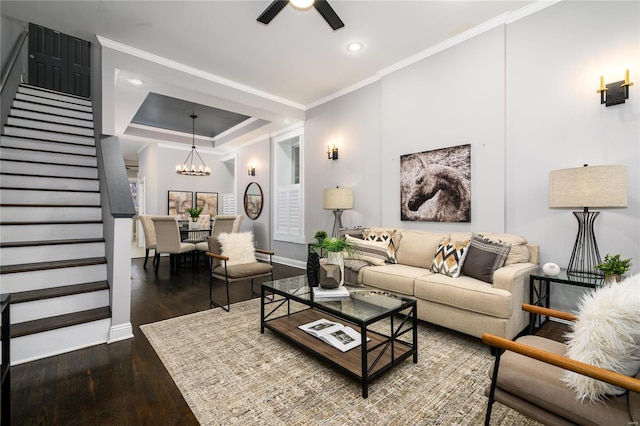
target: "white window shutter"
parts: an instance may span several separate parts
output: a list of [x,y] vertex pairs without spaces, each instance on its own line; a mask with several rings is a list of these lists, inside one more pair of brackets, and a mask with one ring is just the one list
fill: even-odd
[[223,199],[222,214],[227,215],[236,215],[236,193],[223,193]]
[[277,190],[277,213],[275,234],[277,239],[287,240],[293,238],[298,238],[302,236],[301,221],[300,215],[301,211],[300,200],[300,184],[279,186]]

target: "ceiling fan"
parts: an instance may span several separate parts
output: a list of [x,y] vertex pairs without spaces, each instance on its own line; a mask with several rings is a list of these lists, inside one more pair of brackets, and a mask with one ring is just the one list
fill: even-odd
[[301,9],[305,9],[313,6],[321,15],[332,28],[334,30],[344,27],[344,24],[333,9],[326,0],[274,0],[263,12],[256,20],[264,24],[269,24],[274,17],[290,2],[295,7]]

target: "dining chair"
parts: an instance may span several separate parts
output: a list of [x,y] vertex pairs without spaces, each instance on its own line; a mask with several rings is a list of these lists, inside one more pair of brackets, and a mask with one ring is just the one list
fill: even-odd
[[211,220],[210,222],[211,215],[207,214],[202,214],[198,217],[197,224],[198,228],[201,229],[207,229],[211,228]]
[[144,236],[145,246],[145,258],[144,262],[143,267],[146,271],[146,266],[148,259],[150,250],[153,249],[154,253],[153,265],[155,266],[158,259],[156,248],[156,237],[155,230],[151,215],[138,215],[137,218],[140,222],[142,226]]
[[[170,254],[170,268],[171,272],[176,271],[179,267],[179,260],[182,255],[186,253],[192,252],[196,249],[196,245],[192,243],[182,242],[178,225],[177,218],[172,216],[157,216],[152,218],[155,230],[156,238],[156,255],[159,256],[163,253]],[[155,272],[158,273],[159,263],[159,258],[155,265]]]
[[216,215],[213,220],[213,224],[212,229],[211,236],[216,236],[221,233],[233,233],[239,231],[243,216],[239,215]]

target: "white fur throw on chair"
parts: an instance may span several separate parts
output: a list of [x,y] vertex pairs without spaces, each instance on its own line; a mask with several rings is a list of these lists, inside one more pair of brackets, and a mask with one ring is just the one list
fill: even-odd
[[[566,356],[572,359],[634,377],[640,370],[640,275],[635,275],[621,282],[603,286],[583,296],[579,304],[578,320],[573,324],[573,330],[569,335],[568,349]],[[572,372],[565,372],[563,379],[568,386],[574,390],[579,400],[587,399],[592,402],[601,402],[609,395],[624,395],[624,389]]]
[[247,232],[243,233],[220,233],[217,237],[221,247],[221,254],[229,258],[226,265],[230,266],[240,264],[254,263],[258,261],[255,256],[255,250],[252,233]]

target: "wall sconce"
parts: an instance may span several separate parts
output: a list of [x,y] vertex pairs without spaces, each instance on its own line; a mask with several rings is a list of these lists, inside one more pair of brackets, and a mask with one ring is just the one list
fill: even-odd
[[333,147],[328,146],[327,151],[328,159],[331,160],[337,160],[338,158],[338,148],[337,148],[334,143]]
[[256,167],[251,164],[249,164],[248,167],[248,175],[251,176],[255,176],[256,173],[255,168]]
[[629,81],[629,72],[628,68],[625,72],[625,80],[607,84],[604,83],[604,76],[600,76],[600,89],[595,93],[600,93],[601,97],[601,104],[605,104],[606,107],[619,104],[623,104],[629,96],[629,87],[635,84]]

